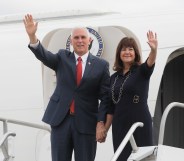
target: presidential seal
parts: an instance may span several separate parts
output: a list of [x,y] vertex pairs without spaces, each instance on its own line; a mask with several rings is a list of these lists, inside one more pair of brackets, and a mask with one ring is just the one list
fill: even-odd
[[[90,46],[89,44],[89,49],[90,53],[96,56],[101,57],[101,54],[102,56],[104,46],[102,38],[99,34],[98,32],[91,28],[87,27],[88,30],[90,34],[92,40]],[[72,51],[73,51],[73,48],[70,41],[70,35],[67,40],[66,47],[67,50]]]

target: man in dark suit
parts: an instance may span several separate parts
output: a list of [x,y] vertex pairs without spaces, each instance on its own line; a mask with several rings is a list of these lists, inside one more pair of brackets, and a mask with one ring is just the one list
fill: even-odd
[[108,106],[109,74],[109,64],[104,60],[92,55],[88,49],[91,39],[88,30],[85,28],[74,28],[71,34],[71,43],[75,52],[71,52],[64,49],[58,51],[58,53],[54,54],[44,48],[36,36],[37,27],[38,23],[34,21],[32,15],[26,14],[24,21],[25,28],[30,40],[29,47],[36,57],[38,59],[45,65],[52,69],[56,72],[57,84],[53,94],[51,97],[42,120],[51,125],[51,138],[52,160],[55,161],[71,161],[72,153],[74,149],[75,161],[94,161],[96,153],[96,147],[97,141],[102,142],[105,140],[106,134],[106,130],[104,124],[106,120],[106,115]]

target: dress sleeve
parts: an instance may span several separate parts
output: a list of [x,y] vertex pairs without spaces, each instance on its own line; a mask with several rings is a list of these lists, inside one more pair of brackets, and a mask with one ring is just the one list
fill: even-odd
[[113,115],[115,110],[115,106],[112,100],[112,90],[111,92],[112,86],[112,81],[114,81],[114,73],[110,78],[110,86],[108,94],[109,98],[109,105],[107,113],[110,114],[112,114]]
[[148,59],[142,64],[140,70],[141,68],[141,73],[143,74],[145,78],[149,79],[151,76],[153,72],[155,65],[154,63],[151,67],[148,66],[147,61]]
[[115,106],[113,102],[111,100],[109,104],[110,105],[108,109],[107,114],[112,114],[113,115],[115,110]]

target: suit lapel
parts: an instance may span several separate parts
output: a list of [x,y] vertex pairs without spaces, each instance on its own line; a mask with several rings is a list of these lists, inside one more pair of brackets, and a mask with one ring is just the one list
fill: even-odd
[[79,86],[83,83],[85,79],[89,74],[93,67],[95,62],[94,59],[93,55],[90,53],[89,52],[89,56],[88,56],[85,68],[83,76]]

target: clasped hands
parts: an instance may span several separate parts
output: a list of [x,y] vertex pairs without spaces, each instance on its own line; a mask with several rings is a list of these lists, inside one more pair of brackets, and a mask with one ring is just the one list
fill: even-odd
[[97,123],[96,132],[96,141],[101,143],[104,142],[105,142],[107,134],[107,131],[103,122],[99,122]]

